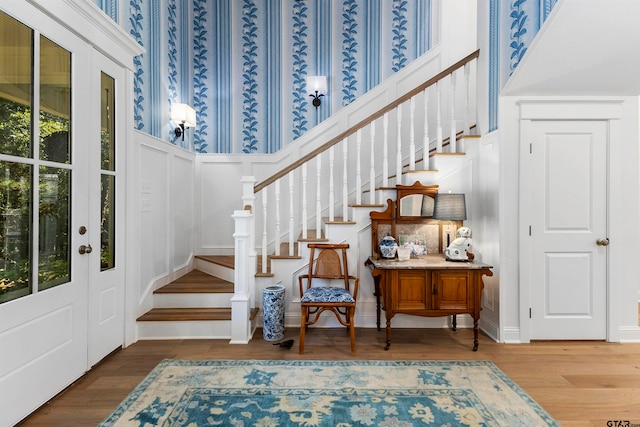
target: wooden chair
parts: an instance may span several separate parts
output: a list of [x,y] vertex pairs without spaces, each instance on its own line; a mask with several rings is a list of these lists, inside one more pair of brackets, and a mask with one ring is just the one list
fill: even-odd
[[[351,342],[351,351],[354,356],[356,352],[354,320],[359,281],[358,277],[348,275],[347,250],[350,244],[307,244],[310,249],[309,267],[308,274],[299,276],[299,283],[301,299],[301,308],[302,312],[300,333],[299,354],[303,354],[305,335],[308,326],[316,323],[321,313],[328,310],[333,312],[340,323],[348,328]],[[339,287],[330,285],[338,280],[343,284]],[[319,250],[317,258],[314,263],[315,250]],[[353,280],[353,292],[349,287]],[[310,315],[314,317],[309,321]],[[306,286],[302,285],[306,280]],[[312,286],[315,280],[316,286]]]

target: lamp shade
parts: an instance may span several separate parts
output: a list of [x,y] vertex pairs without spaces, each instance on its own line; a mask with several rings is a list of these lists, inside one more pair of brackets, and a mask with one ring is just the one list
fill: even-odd
[[315,92],[321,93],[325,93],[327,90],[327,76],[306,76],[306,82],[307,92],[310,94],[315,94]]
[[438,193],[435,198],[433,217],[434,219],[443,220],[467,220],[466,211],[465,194],[455,193]]
[[196,125],[196,113],[194,109],[187,104],[179,103],[173,103],[171,107],[171,120],[180,123],[184,124],[184,128],[195,127]]

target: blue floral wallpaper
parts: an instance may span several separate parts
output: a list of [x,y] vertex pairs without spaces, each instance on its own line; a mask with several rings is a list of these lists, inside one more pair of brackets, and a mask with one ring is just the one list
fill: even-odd
[[[134,116],[136,128],[175,144],[183,144],[182,140],[174,136],[169,118],[172,102],[190,103],[197,111],[197,127],[188,132],[184,147],[202,153],[273,153],[290,143],[332,114],[347,105],[431,48],[431,0],[128,0],[128,19],[122,25],[147,51],[134,60]],[[557,0],[489,0],[490,13],[489,80],[489,131],[497,128],[497,106],[499,92],[522,59],[528,47]],[[329,88],[319,108],[312,107],[304,79],[309,75],[327,75]],[[94,0],[99,7],[117,21],[117,0]]]
[[[182,102],[193,105],[197,113],[197,127],[187,133],[185,147],[204,153],[272,153],[290,143],[336,111],[345,106],[431,48],[431,0],[128,0],[128,20],[123,26],[147,51],[135,59],[134,88],[135,128],[176,144],[182,144],[181,139],[175,138],[169,116],[172,102]],[[329,88],[319,109],[313,107],[305,89],[307,75],[328,75]],[[101,7],[105,0],[93,0]]]
[[490,0],[489,53],[489,132],[498,128],[498,100],[499,92],[519,64],[535,36],[558,0],[512,0],[506,1]]

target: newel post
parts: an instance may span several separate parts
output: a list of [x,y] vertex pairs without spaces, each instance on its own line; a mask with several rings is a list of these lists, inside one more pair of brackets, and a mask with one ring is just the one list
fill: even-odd
[[234,211],[233,217],[235,221],[235,231],[233,235],[235,243],[234,250],[234,294],[231,300],[231,339],[230,344],[248,344],[253,334],[252,325],[250,320],[251,310],[255,305],[255,276],[256,270],[255,229],[254,203],[255,199],[253,188],[256,181],[253,177],[242,177],[243,193],[242,197],[243,209]]

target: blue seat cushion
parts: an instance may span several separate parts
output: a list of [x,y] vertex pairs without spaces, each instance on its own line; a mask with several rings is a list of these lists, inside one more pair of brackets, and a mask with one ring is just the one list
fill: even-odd
[[354,303],[355,301],[350,293],[346,289],[337,287],[332,287],[312,287],[305,292],[301,299],[301,302],[341,303]]

